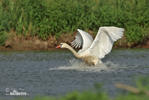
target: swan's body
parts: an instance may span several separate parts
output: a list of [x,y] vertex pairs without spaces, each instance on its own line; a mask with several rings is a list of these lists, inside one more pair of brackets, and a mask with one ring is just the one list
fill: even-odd
[[123,28],[113,27],[100,27],[96,36],[94,40],[93,39],[88,33],[83,31],[79,29],[78,30],[79,33],[76,35],[75,39],[72,43],[72,46],[76,48],[80,48],[82,45],[82,49],[77,52],[70,46],[69,45],[65,43],[61,43],[60,47],[59,45],[58,47],[62,48],[66,48],[70,50],[75,56],[76,57],[80,59],[81,59],[87,63],[91,65],[96,65],[98,63],[102,63],[101,60],[101,59],[105,57],[106,54],[110,53],[110,52],[112,49],[113,44],[116,40],[120,39],[123,35],[124,30]]

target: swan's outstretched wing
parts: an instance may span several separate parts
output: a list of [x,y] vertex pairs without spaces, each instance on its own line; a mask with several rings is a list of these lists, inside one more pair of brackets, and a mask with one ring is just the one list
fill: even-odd
[[110,52],[112,48],[114,42],[119,39],[123,36],[124,29],[123,28],[113,27],[100,27],[94,41],[93,42],[90,48],[88,49],[91,55],[95,56],[101,59],[101,58],[105,58],[103,57]]
[[88,33],[79,29],[77,29],[78,32],[76,36],[75,35],[75,40],[72,42],[71,43],[72,46],[76,48],[80,48],[82,45],[82,49],[79,51],[81,51],[85,50],[90,47],[93,41],[93,40],[92,36]]

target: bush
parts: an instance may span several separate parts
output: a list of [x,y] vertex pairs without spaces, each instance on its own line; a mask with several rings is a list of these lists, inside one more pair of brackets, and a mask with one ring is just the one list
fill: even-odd
[[49,35],[53,35],[58,36],[62,34],[63,33],[70,33],[74,32],[78,27],[87,31],[92,29],[95,33],[96,32],[100,26],[113,26],[124,27],[126,31],[125,30],[125,35],[128,43],[139,43],[143,41],[149,34],[148,29],[149,31],[149,1],[147,0],[1,0],[0,3],[0,26],[4,28],[3,31],[8,32],[13,29],[18,34],[35,36],[35,35],[43,39],[47,39]]
[[137,87],[138,90],[142,91],[142,92],[142,93],[137,93],[139,94],[135,93],[128,92],[126,93],[125,91],[125,95],[123,92],[123,94],[119,94],[119,96],[111,98],[105,93],[103,91],[101,88],[100,84],[96,84],[95,87],[96,91],[92,92],[94,91],[78,92],[73,92],[61,97],[56,97],[58,98],[52,97],[37,97],[33,99],[36,100],[148,100],[149,96],[149,95],[147,95],[144,93],[143,92],[144,91],[149,91],[149,80],[147,76],[145,77],[139,77],[141,78],[137,79],[136,83]]
[[4,45],[4,44],[8,37],[7,33],[4,31],[0,31],[0,45]]

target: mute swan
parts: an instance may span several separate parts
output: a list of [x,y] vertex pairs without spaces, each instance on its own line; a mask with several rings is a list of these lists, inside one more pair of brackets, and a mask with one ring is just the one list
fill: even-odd
[[98,63],[102,63],[101,59],[105,57],[105,55],[107,55],[111,50],[114,42],[119,39],[123,36],[124,29],[122,28],[120,28],[112,26],[110,27],[100,27],[96,36],[94,40],[93,39],[91,35],[86,32],[79,29],[77,29],[78,33],[75,37],[75,40],[72,42],[71,43],[72,46],[76,48],[80,48],[82,45],[82,49],[77,52],[70,46],[68,44],[64,43],[62,43],[58,46],[55,48],[66,48],[70,50],[74,55],[76,57],[81,59],[87,63],[87,64],[92,65],[96,65]]

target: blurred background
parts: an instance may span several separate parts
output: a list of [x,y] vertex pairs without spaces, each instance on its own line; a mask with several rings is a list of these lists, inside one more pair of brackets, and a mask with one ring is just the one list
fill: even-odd
[[[0,45],[7,47],[11,47],[18,48],[14,45],[18,45],[21,43],[25,45],[27,44],[34,45],[38,44],[45,45],[45,47],[40,47],[44,49],[52,48],[60,42],[65,41],[63,42],[68,42],[72,40],[73,35],[76,31],[79,28],[88,32],[95,36],[100,26],[114,26],[121,27],[125,28],[125,34],[122,40],[118,41],[115,46],[118,47],[149,47],[149,41],[148,43],[149,35],[149,0],[22,0],[0,0]],[[31,41],[26,43],[24,43],[25,40]],[[40,49],[39,47],[35,49]],[[30,48],[32,47],[27,47]]]

